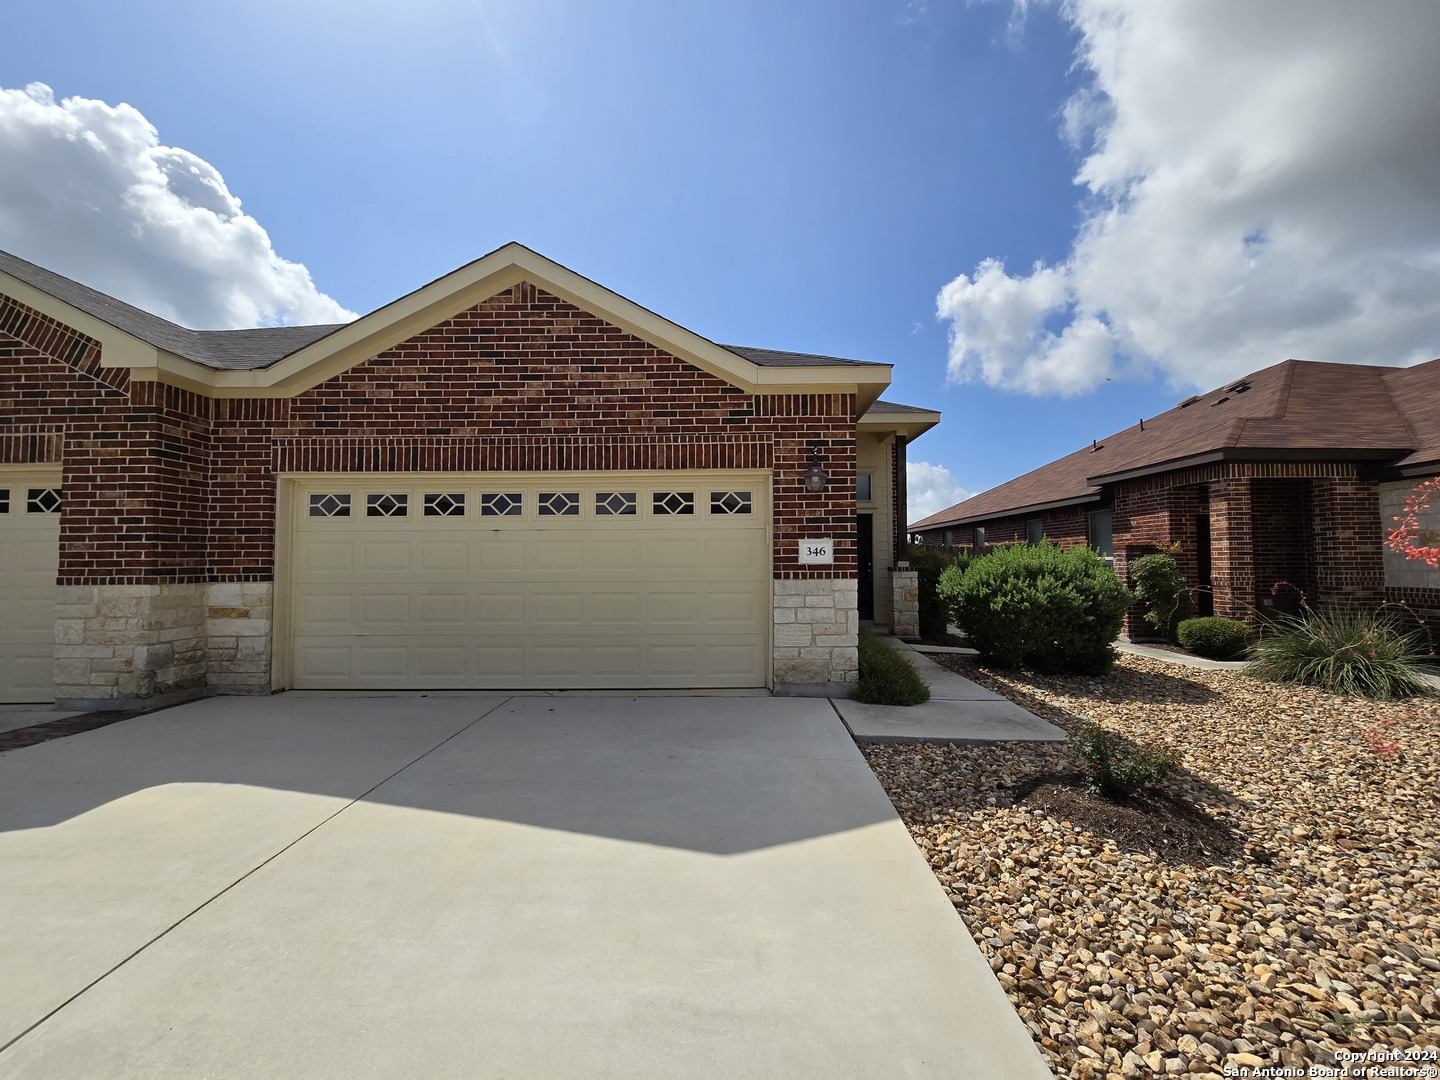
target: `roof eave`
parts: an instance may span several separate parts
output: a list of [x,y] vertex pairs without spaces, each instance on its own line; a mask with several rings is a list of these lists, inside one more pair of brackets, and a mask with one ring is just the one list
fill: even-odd
[[993,512],[988,512],[923,524],[924,520],[908,527],[914,531],[927,531],[971,525],[982,525],[991,521],[1037,513],[1047,510],[1099,502],[1104,498],[1104,492],[1093,492],[1085,495],[1021,506]]
[[938,425],[942,415],[937,411],[929,410],[921,411],[917,410],[893,411],[872,407],[861,414],[857,424],[858,430],[879,433],[890,433],[904,435],[908,441],[912,441]]

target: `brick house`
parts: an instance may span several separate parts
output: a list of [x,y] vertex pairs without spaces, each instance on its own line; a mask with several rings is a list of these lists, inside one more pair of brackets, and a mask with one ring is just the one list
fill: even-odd
[[0,254],[0,576],[0,701],[55,701],[74,708],[151,704],[207,693],[267,693],[276,689],[615,688],[770,687],[855,680],[857,621],[914,620],[909,574],[893,570],[902,542],[906,443],[940,421],[937,413],[881,401],[890,365],[715,344],[514,243],[348,324],[225,331],[188,330],[10,255]]
[[[1199,613],[1251,618],[1260,610],[1294,610],[1298,593],[1275,582],[1289,582],[1316,604],[1405,604],[1431,623],[1440,624],[1440,572],[1385,549],[1383,542],[1412,487],[1440,471],[1440,359],[1405,369],[1289,360],[1184,401],[1160,415],[910,525],[927,546],[972,549],[1050,538],[1064,545],[1088,544],[1111,556],[1123,579],[1133,559],[1178,541],[1178,560],[1195,592]],[[1150,631],[1133,613],[1126,626],[1133,634]],[[1426,526],[1440,529],[1440,515],[1432,510]]]

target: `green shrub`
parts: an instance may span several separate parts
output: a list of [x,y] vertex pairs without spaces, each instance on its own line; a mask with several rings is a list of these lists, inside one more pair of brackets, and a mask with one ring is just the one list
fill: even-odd
[[948,610],[938,593],[938,584],[942,573],[952,565],[959,565],[962,569],[970,561],[967,553],[948,553],[935,549],[929,549],[914,544],[907,551],[907,560],[917,572],[919,599],[919,633],[924,638],[940,638],[946,635],[948,624]]
[[1143,793],[1160,783],[1179,763],[1178,755],[1159,746],[1137,744],[1094,723],[1085,723],[1071,732],[1066,740],[1083,761],[1082,782],[1089,793],[1110,797]]
[[870,631],[862,629],[859,636],[859,684],[850,696],[857,701],[874,704],[911,706],[921,704],[929,700],[931,692],[907,658],[879,641]]
[[1130,569],[1135,585],[1136,598],[1146,606],[1144,619],[1171,640],[1175,640],[1176,624],[1189,614],[1189,591],[1184,575],[1171,552],[1163,551],[1144,556],[1136,561]]
[[984,661],[1002,667],[1027,667],[1044,672],[1103,674],[1115,661],[1114,643],[1125,612],[1134,599],[1097,552],[1088,548],[1063,549],[1049,541],[1039,544],[997,549],[972,561],[962,574],[953,567],[941,574],[939,593],[949,606],[952,620],[963,630]]
[[1422,631],[1406,631],[1394,618],[1381,613],[1341,608],[1316,610],[1306,607],[1299,616],[1283,616],[1261,634],[1245,672],[1266,681],[1302,683],[1334,692],[1386,700],[1431,694],[1432,688],[1420,672],[1432,660]]
[[1221,617],[1200,617],[1180,621],[1176,629],[1176,638],[1182,647],[1201,656],[1221,660],[1231,659],[1241,654],[1245,649],[1247,641],[1247,627],[1242,621]]

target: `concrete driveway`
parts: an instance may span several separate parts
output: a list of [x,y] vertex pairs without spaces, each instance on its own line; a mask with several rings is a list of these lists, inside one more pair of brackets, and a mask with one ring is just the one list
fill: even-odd
[[201,701],[0,756],[0,1076],[105,1078],[610,1077],[1048,1077],[1038,1053],[828,701],[742,697],[330,697],[295,695]]

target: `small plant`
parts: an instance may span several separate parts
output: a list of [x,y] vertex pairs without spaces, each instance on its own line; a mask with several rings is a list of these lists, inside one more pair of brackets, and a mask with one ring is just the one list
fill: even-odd
[[1384,718],[1363,732],[1366,742],[1376,756],[1383,759],[1393,757],[1398,749],[1399,745],[1398,741],[1384,737],[1392,731],[1388,726],[1394,723],[1394,718]]
[[938,594],[947,602],[953,621],[963,630],[984,661],[1001,667],[1025,667],[1044,672],[1103,674],[1114,664],[1114,642],[1133,597],[1094,549],[1077,547],[1066,550],[1047,540],[1041,544],[999,548],[973,560],[963,572],[952,566],[941,575]]
[[1429,508],[1432,499],[1440,495],[1440,477],[1435,477],[1421,483],[1411,492],[1401,514],[1393,518],[1399,526],[1387,536],[1387,545],[1393,550],[1409,559],[1421,560],[1431,568],[1440,567],[1440,539],[1434,530],[1423,530],[1420,517]]
[[1212,616],[1187,619],[1180,622],[1176,629],[1176,638],[1183,648],[1198,655],[1219,660],[1229,660],[1244,652],[1247,642],[1247,628],[1244,622],[1229,618]]
[[1176,624],[1188,614],[1190,605],[1186,580],[1175,559],[1178,544],[1170,548],[1140,558],[1130,567],[1137,598],[1146,605],[1144,619],[1169,639],[1174,640]]
[[929,700],[931,692],[907,658],[883,644],[868,630],[862,629],[859,636],[859,684],[850,696],[856,701],[873,704],[911,706],[921,704]]
[[1138,744],[1088,721],[1072,731],[1067,740],[1071,748],[1083,760],[1082,784],[1092,794],[1111,798],[1144,793],[1162,782],[1180,763],[1177,754],[1158,746]]
[[1257,640],[1245,672],[1266,681],[1301,683],[1334,692],[1384,700],[1426,695],[1433,691],[1421,672],[1431,658],[1422,631],[1405,631],[1394,618],[1386,614],[1348,609],[1305,609],[1301,616],[1282,616]]

